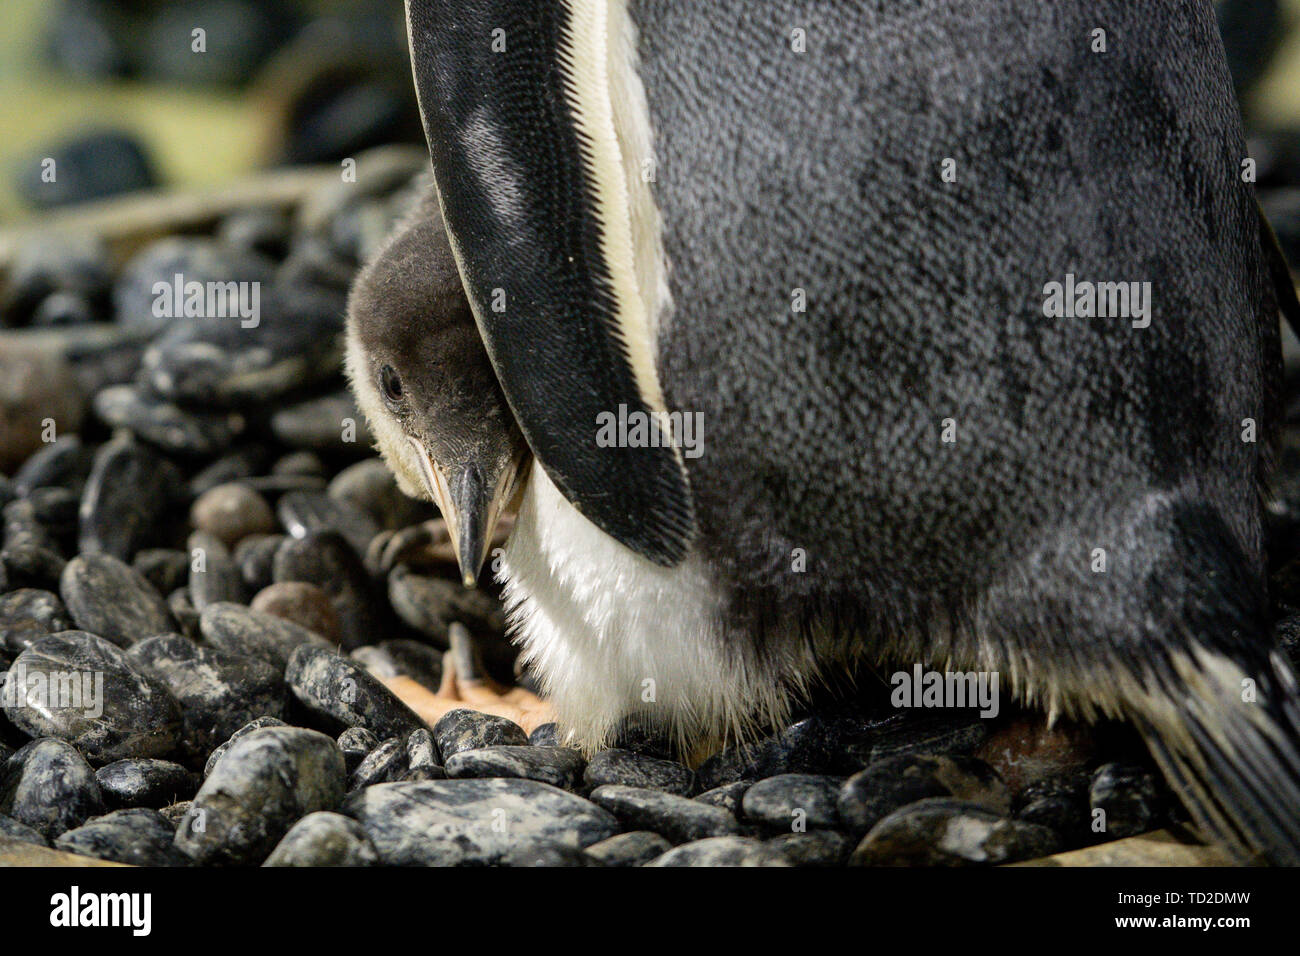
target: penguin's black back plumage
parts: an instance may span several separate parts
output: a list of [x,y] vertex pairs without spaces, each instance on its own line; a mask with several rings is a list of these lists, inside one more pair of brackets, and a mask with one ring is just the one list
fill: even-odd
[[[655,369],[665,408],[703,419],[703,455],[684,458],[693,555],[702,557],[724,598],[727,640],[778,649],[795,636],[824,649],[828,631],[846,659],[884,655],[998,672],[1023,699],[1087,720],[1104,715],[1131,719],[1200,823],[1233,846],[1300,864],[1300,727],[1294,674],[1267,639],[1261,501],[1278,413],[1278,300],[1252,188],[1240,175],[1247,148],[1210,2],[1105,0],[813,0],[798,7],[699,0],[627,0],[654,152],[649,189],[659,216],[667,282],[654,337]],[[534,437],[526,398],[546,393],[543,375],[514,379],[556,314],[487,316],[484,298],[494,283],[524,282],[500,265],[515,224],[542,221],[526,190],[547,196],[548,171],[572,171],[596,207],[612,168],[599,166],[600,135],[579,87],[609,67],[581,60],[578,2],[554,0],[537,17],[554,35],[564,90],[528,89],[546,124],[579,131],[518,134],[511,69],[483,56],[472,73],[447,67],[455,47],[439,31],[503,21],[509,38],[530,27],[515,0],[477,0],[463,18],[442,0],[411,4],[412,49],[434,164],[467,290],[506,395],[540,461],[579,510],[618,503],[619,489],[564,482],[570,467]],[[1074,283],[1150,283],[1148,315],[1066,316],[1049,312],[1050,289]],[[674,562],[678,551],[634,530],[646,483],[631,481],[623,520],[592,519],[637,552]],[[536,289],[575,267],[553,234],[520,235]],[[606,207],[575,212],[591,253],[608,266],[607,236],[622,227]],[[600,302],[563,304],[575,314],[612,314],[600,346],[619,353],[623,304],[600,282]],[[577,381],[587,411],[623,399],[597,382]],[[467,143],[468,118],[475,143],[502,147],[490,170]],[[579,458],[593,426],[585,413],[568,434]],[[526,208],[496,213],[481,196],[494,190]]]

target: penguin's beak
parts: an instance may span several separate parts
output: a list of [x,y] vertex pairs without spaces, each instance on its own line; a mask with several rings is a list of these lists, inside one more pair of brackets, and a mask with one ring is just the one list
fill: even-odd
[[474,463],[446,470],[436,462],[422,443],[412,438],[426,489],[442,513],[461,572],[464,586],[471,589],[475,586],[499,519],[513,492],[517,470],[513,462],[490,484],[478,465]]

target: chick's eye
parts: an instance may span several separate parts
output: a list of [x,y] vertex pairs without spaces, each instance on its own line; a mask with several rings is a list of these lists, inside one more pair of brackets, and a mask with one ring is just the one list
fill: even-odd
[[380,371],[380,385],[383,396],[390,405],[395,405],[401,403],[403,396],[403,391],[401,379],[391,365],[384,365]]

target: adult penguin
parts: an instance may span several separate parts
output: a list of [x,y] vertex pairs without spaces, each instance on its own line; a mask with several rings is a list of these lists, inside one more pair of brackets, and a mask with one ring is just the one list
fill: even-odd
[[[811,0],[799,8],[718,0],[407,0],[414,74],[447,232],[479,332],[509,408],[535,460],[503,565],[506,593],[521,641],[564,727],[590,748],[627,720],[670,730],[691,751],[781,720],[792,700],[820,678],[866,659],[997,673],[1019,699],[1080,720],[1115,717],[1132,721],[1203,828],[1244,853],[1300,863],[1300,726],[1295,675],[1268,637],[1260,503],[1277,412],[1280,295],[1251,186],[1242,179],[1245,142],[1210,2],[1102,0]],[[404,378],[420,369],[359,354],[352,373],[362,393],[396,375],[402,402],[381,411],[407,439],[443,427],[420,412],[433,398]],[[426,448],[408,479],[442,500],[451,526],[483,529],[484,495],[447,495],[469,465],[439,462]]]

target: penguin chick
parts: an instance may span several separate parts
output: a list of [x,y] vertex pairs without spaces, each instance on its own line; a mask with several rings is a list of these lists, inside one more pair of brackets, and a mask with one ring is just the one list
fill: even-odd
[[445,519],[466,587],[474,586],[499,517],[513,496],[527,465],[527,447],[502,394],[472,316],[442,223],[436,192],[431,181],[424,185],[419,201],[354,283],[348,305],[346,370],[361,409],[377,437],[378,447],[405,494],[434,500]]

